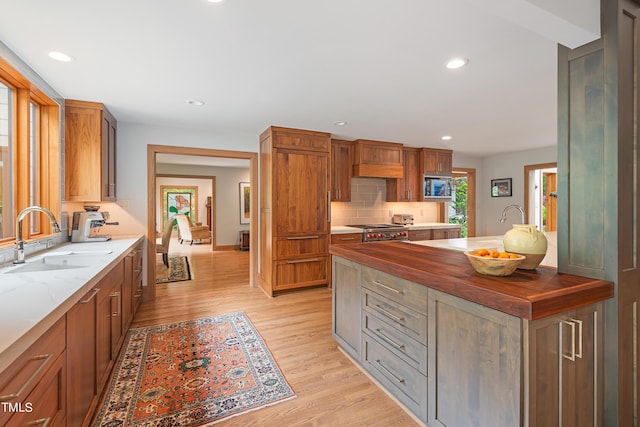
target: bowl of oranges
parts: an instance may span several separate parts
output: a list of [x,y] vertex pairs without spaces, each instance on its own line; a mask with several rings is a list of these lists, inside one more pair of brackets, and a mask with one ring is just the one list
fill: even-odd
[[513,253],[506,252],[493,249],[480,248],[480,249],[464,252],[471,264],[478,273],[495,276],[510,276],[526,258],[525,256]]

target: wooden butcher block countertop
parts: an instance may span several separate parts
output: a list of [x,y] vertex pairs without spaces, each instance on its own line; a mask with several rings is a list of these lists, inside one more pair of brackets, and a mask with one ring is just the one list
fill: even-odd
[[476,272],[462,251],[416,245],[405,242],[391,241],[335,245],[330,245],[330,253],[358,263],[497,310],[523,319],[534,320],[611,298],[614,291],[612,282],[559,273],[555,268],[539,267],[535,270],[517,270],[511,276],[501,277],[483,275]]

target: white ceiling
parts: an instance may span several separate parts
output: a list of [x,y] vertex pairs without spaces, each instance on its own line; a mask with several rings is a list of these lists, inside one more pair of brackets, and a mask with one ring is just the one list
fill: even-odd
[[[270,125],[325,131],[346,139],[362,138],[396,142],[417,146],[446,147],[474,157],[556,144],[556,73],[557,43],[585,43],[584,28],[557,17],[564,13],[553,0],[392,0],[227,0],[216,5],[202,0],[0,0],[0,40],[16,53],[65,98],[104,102],[120,122],[153,124],[256,136],[256,152],[259,133]],[[587,21],[597,21],[597,0],[562,0],[589,6],[580,8]],[[449,71],[443,66],[452,55],[470,58],[469,66]],[[71,54],[75,60],[69,63],[55,62],[46,56],[52,49]],[[186,104],[188,98],[206,101],[202,108]],[[439,139],[444,133],[454,136],[448,143]],[[341,128],[332,124],[340,119],[349,123]]]

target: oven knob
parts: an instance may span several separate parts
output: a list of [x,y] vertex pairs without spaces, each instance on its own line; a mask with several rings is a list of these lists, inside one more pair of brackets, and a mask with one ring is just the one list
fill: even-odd
[[382,238],[385,236],[381,233],[379,233],[378,236],[378,238]]
[[394,239],[398,237],[397,236],[395,233],[390,236]]

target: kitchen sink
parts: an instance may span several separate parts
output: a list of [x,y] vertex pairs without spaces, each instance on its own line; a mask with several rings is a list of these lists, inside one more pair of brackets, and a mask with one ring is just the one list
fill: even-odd
[[85,268],[90,266],[96,263],[97,259],[113,252],[109,250],[102,251],[99,250],[95,251],[77,251],[55,252],[45,255],[41,258],[32,261],[28,261],[24,264],[18,266],[10,267],[5,273],[19,273],[38,272],[55,271]]

